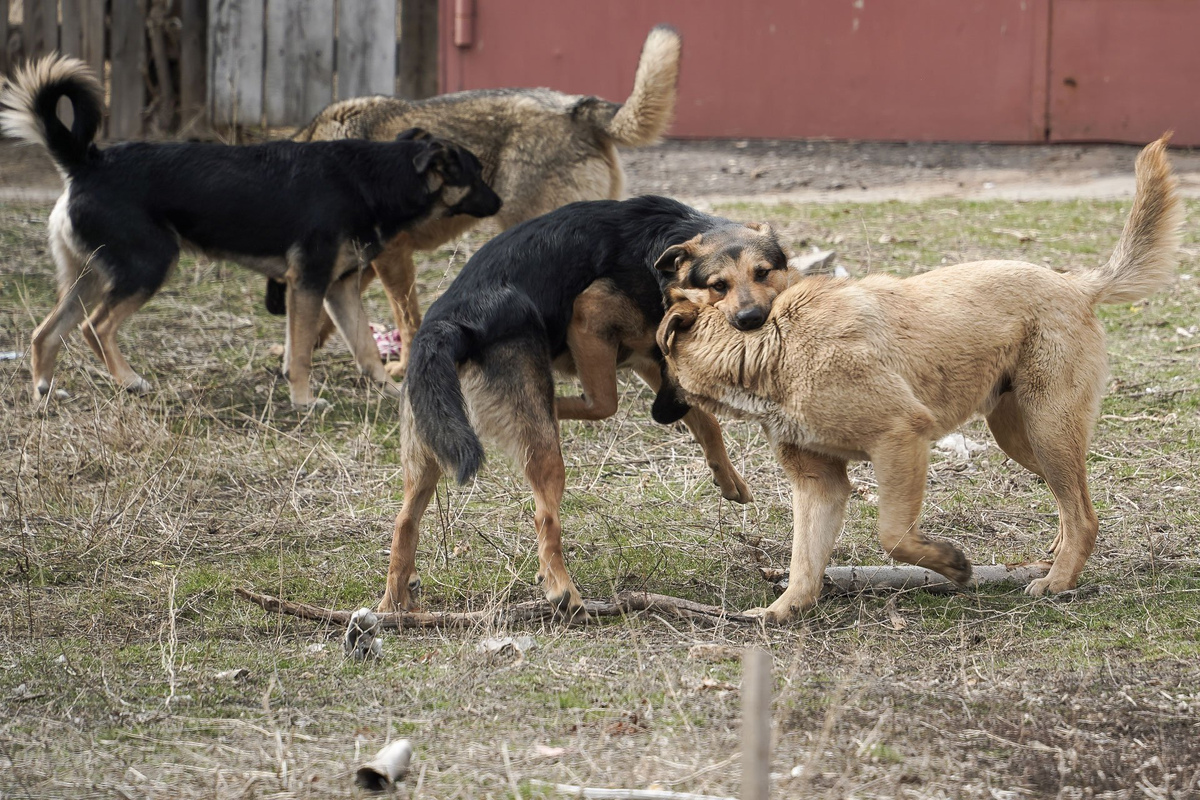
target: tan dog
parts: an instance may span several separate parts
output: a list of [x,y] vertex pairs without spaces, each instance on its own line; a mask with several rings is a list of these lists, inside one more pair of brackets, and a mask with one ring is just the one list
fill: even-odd
[[976,413],[983,415],[1003,452],[1048,482],[1061,515],[1051,570],[1026,588],[1031,596],[1072,589],[1095,544],[1098,526],[1086,484],[1086,454],[1107,374],[1104,329],[1093,314],[1096,304],[1136,302],[1168,284],[1174,275],[1183,211],[1166,155],[1167,136],[1145,148],[1137,161],[1137,192],[1126,226],[1107,265],[1067,275],[1018,261],[989,261],[945,267],[905,279],[876,274],[857,281],[822,277],[805,278],[779,296],[765,325],[749,333],[736,332],[718,310],[686,301],[671,306],[659,329],[659,344],[688,400],[717,413],[760,421],[794,487],[794,535],[789,588],[769,608],[756,610],[779,622],[816,602],[851,489],[845,469],[849,460],[871,460],[879,485],[879,539],[891,558],[929,568],[962,583],[971,576],[970,562],[955,545],[926,538],[917,525],[926,483],[929,443],[957,428]]
[[765,322],[776,297],[793,283],[798,274],[788,264],[790,253],[769,225],[762,223],[747,223],[739,229],[720,229],[719,235],[701,233],[685,243],[668,248],[656,262],[656,270],[673,275],[676,287],[674,296],[701,305],[711,305],[722,311],[731,325],[740,330],[754,330]]
[[[506,89],[466,91],[413,102],[385,96],[355,98],[331,104],[293,138],[299,142],[356,138],[389,141],[408,128],[418,127],[470,149],[483,163],[483,177],[504,203],[494,222],[499,231],[576,201],[620,199],[624,192],[624,176],[617,147],[644,147],[658,142],[673,117],[681,49],[680,35],[669,26],[658,25],[647,35],[637,67],[632,92],[623,104],[544,89]],[[386,365],[388,372],[397,377],[406,371],[412,339],[422,320],[415,284],[414,251],[433,250],[463,234],[476,224],[457,217],[430,221],[392,239],[361,278],[364,287],[377,273],[387,293],[403,346],[400,358]],[[280,285],[268,284],[267,307],[275,313],[284,313]],[[320,342],[333,332],[332,321],[323,320]]]

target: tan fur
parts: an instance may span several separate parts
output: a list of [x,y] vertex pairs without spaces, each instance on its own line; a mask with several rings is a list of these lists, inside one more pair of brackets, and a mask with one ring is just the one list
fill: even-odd
[[[389,97],[355,98],[330,105],[292,138],[303,141],[355,138],[389,140],[408,128],[419,127],[469,148],[482,161],[485,179],[504,203],[493,224],[502,230],[575,201],[621,198],[625,180],[615,145],[642,146],[658,141],[669,124],[674,108],[681,38],[672,29],[659,27],[651,31],[644,45],[631,94],[624,106],[592,97],[569,95],[547,89],[512,89],[469,91],[412,102]],[[387,366],[397,376],[405,370],[411,340],[422,319],[414,285],[413,251],[434,249],[465,232],[475,220],[459,223],[452,225],[429,223],[392,242],[372,264],[389,296],[403,345],[401,359]],[[332,332],[332,325],[325,321],[321,341]]]
[[1167,283],[1175,269],[1182,210],[1165,152],[1166,138],[1147,147],[1139,158],[1137,198],[1112,259],[1098,270],[1063,275],[1037,265],[1008,261],[990,261],[946,267],[905,279],[876,274],[857,281],[819,276],[804,279],[778,297],[766,325],[747,334],[733,330],[719,310],[683,300],[670,308],[658,332],[672,371],[689,398],[714,412],[761,422],[794,486],[794,527],[790,588],[762,614],[781,621],[816,601],[849,492],[844,470],[847,460],[872,460],[880,488],[879,537],[893,558],[929,567],[959,582],[970,577],[970,564],[956,546],[926,538],[917,525],[926,479],[929,443],[957,428],[976,413],[984,415],[1000,447],[1016,461],[1045,479],[1059,504],[1060,524],[1052,570],[1026,588],[1033,596],[1072,589],[1095,543],[1098,527],[1086,484],[1086,453],[1107,375],[1104,331],[1093,312],[1097,303],[1134,301]]

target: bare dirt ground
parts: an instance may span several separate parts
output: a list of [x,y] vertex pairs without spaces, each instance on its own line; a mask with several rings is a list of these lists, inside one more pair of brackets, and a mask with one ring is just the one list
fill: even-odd
[[[352,768],[390,738],[409,736],[417,747],[414,772],[394,795],[413,798],[551,797],[535,780],[608,787],[665,788],[734,798],[741,784],[739,650],[763,646],[774,656],[773,798],[1186,798],[1200,796],[1200,464],[1200,228],[1188,224],[1177,285],[1143,303],[1102,309],[1113,370],[1088,464],[1102,535],[1076,595],[1035,600],[1008,586],[947,597],[907,591],[828,599],[791,627],[713,627],[644,614],[580,628],[552,624],[389,635],[379,664],[345,662],[331,627],[270,615],[233,597],[236,586],[349,609],[378,600],[400,491],[395,407],[359,382],[343,345],[317,354],[313,380],[334,407],[322,416],[291,410],[271,347],[283,326],[262,309],[262,280],[225,263],[186,258],[162,292],[121,331],[128,358],[157,388],[145,398],[116,392],[77,335],[59,356],[58,384],[72,395],[41,412],[30,409],[25,348],[55,298],[44,224],[58,181],[34,152],[0,145],[0,189],[42,192],[0,202],[0,351],[19,356],[0,361],[0,798],[354,797]],[[875,188],[955,183],[945,175],[1016,171],[1027,186],[1127,178],[1133,148],[1083,148],[1084,170],[1052,167],[1073,150],[851,145],[672,144],[626,155],[631,189],[692,195],[729,217],[771,221],[794,247],[832,247],[850,272],[916,273],[952,261],[999,256],[1080,269],[1106,258],[1129,206],[1119,199],[862,201]],[[562,426],[568,475],[563,514],[568,563],[585,597],[639,588],[740,610],[772,599],[758,568],[785,566],[791,544],[790,492],[759,431],[741,422],[726,425],[731,455],[757,494],[750,507],[722,502],[687,431],[650,423],[646,389],[625,379],[618,414],[606,421]],[[497,457],[472,486],[443,485],[425,520],[419,555],[426,609],[467,611],[538,598],[531,497],[518,472]],[[934,455],[922,523],[931,534],[956,540],[977,564],[1040,559],[1057,529],[1053,500],[1042,483],[1004,458],[978,422],[964,433],[988,448],[970,458]],[[876,490],[870,466],[860,464],[835,564],[885,563],[875,538]],[[419,261],[421,301],[431,303],[484,238],[479,233]],[[484,636],[530,633],[538,646],[521,657],[481,652]],[[367,295],[373,318],[385,318],[383,298]],[[1178,154],[1181,169],[1200,169],[1191,153]],[[808,186],[785,183],[808,169]],[[922,158],[940,151],[943,171]],[[794,199],[811,190],[821,204]]]
[[[942,197],[981,199],[1067,199],[1073,197],[1108,199],[1132,194],[1131,166],[1138,147],[1119,145],[1027,145],[762,141],[696,141],[672,140],[654,147],[622,151],[629,195],[652,193],[718,202],[752,198],[758,202],[875,202],[893,199],[913,201]],[[0,140],[0,199],[52,199],[61,183],[48,158],[38,151]],[[1176,150],[1172,155],[1186,194],[1200,194],[1200,151]]]

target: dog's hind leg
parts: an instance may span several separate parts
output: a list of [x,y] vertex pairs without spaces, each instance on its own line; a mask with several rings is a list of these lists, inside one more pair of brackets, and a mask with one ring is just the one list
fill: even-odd
[[108,298],[94,311],[82,328],[83,338],[105,365],[116,382],[130,393],[143,394],[151,389],[151,384],[135,372],[120,351],[116,337],[120,325],[146,302],[149,296],[141,293],[118,300]]
[[571,618],[582,612],[583,608],[581,597],[566,567],[563,553],[560,511],[562,498],[565,490],[565,468],[559,446],[556,440],[552,446],[547,442],[531,443],[524,465],[525,476],[533,491],[535,502],[535,525],[538,543],[539,569],[537,576],[550,603],[563,616]]
[[325,296],[325,306],[351,350],[357,365],[363,374],[380,384],[385,394],[397,398],[401,396],[401,389],[386,372],[362,305],[358,271],[354,270],[335,281]]
[[[1017,401],[1015,393],[1010,391],[1002,395],[994,408],[986,417],[988,425],[997,443],[1006,455],[1030,471],[1044,479],[1044,475],[1028,436],[1027,422]],[[1060,514],[1058,533],[1050,547],[1050,553],[1056,553],[1063,539],[1063,522]]]
[[512,462],[520,466],[533,492],[535,503],[535,526],[538,544],[539,568],[537,578],[555,611],[569,618],[583,612],[581,597],[566,567],[562,545],[561,504],[565,489],[565,466],[562,458],[558,425],[554,415],[554,385],[550,359],[544,339],[534,337],[527,339],[511,339],[488,348],[477,364],[460,371],[473,422],[479,433],[501,445]]
[[965,584],[971,576],[971,564],[961,550],[948,542],[928,539],[918,525],[928,474],[929,441],[907,431],[897,431],[870,454],[879,487],[879,539],[885,551],[894,559],[933,570],[960,584]]
[[420,521],[435,491],[441,472],[433,456],[426,454],[414,464],[406,463],[404,469],[404,499],[402,508],[396,518],[391,548],[385,593],[378,607],[379,611],[387,612],[416,610],[415,594],[420,585],[415,563]]
[[[725,499],[740,503],[749,503],[753,501],[752,491],[730,460],[723,439],[721,428],[717,419],[702,409],[692,406],[681,419],[692,435],[700,445],[713,476],[713,480]],[[661,368],[654,363],[634,367],[637,373],[653,392],[658,393],[662,385]]]
[[95,266],[88,264],[88,259],[76,250],[72,242],[73,235],[67,213],[67,195],[64,195],[51,214],[49,224],[49,244],[56,266],[59,299],[53,310],[34,330],[31,345],[31,371],[33,386],[33,401],[38,402],[50,392],[56,359],[65,337],[86,318],[88,307],[97,300],[102,291],[101,278]]
[[1095,547],[1098,533],[1098,520],[1092,505],[1087,485],[1086,456],[1095,402],[1089,398],[1078,404],[1055,403],[1056,408],[1039,408],[1033,413],[1027,413],[1029,438],[1043,475],[1057,502],[1060,517],[1059,534],[1055,541],[1055,557],[1050,571],[1045,577],[1033,580],[1025,591],[1034,596],[1074,589],[1085,563]]
[[812,453],[789,443],[778,443],[775,448],[777,457],[791,481],[793,489],[793,536],[788,587],[767,609],[754,609],[747,613],[765,615],[771,622],[785,622],[816,602],[823,586],[824,572],[843,524],[845,508],[851,492],[851,486],[843,460]]
[[87,314],[87,304],[99,293],[98,278],[94,273],[88,272],[78,276],[75,282],[66,287],[54,309],[37,327],[33,333],[31,345],[31,373],[33,381],[33,398],[36,403],[50,393],[56,359],[65,337],[84,320]]

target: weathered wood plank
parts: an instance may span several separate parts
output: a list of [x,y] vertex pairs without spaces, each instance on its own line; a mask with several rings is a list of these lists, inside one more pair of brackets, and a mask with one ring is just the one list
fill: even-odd
[[265,23],[265,0],[209,0],[209,93],[211,100],[211,120],[217,125],[260,125],[263,117],[263,47]]
[[9,32],[8,19],[10,5],[8,0],[0,0],[0,75],[8,74],[10,67],[8,47]]
[[207,99],[208,71],[206,55],[208,34],[207,29],[208,0],[181,0],[180,15],[181,22],[179,67],[180,73],[180,132],[185,134],[197,132],[207,127]]
[[105,65],[107,24],[104,0],[75,0],[81,4],[81,48],[80,56],[102,80],[105,72]]
[[396,0],[341,0],[338,7],[337,98],[342,99],[363,95],[378,94],[392,95],[395,91],[396,57]]
[[333,100],[334,5],[326,0],[293,0],[287,3],[270,2],[267,9],[266,114],[268,125],[299,125],[308,121]]
[[24,56],[28,60],[37,59],[58,49],[58,0],[24,0],[23,15]]
[[83,43],[82,38],[82,15],[83,6],[88,0],[62,0],[59,51],[66,55],[82,58]]
[[116,139],[127,139],[141,136],[143,129],[143,113],[146,103],[146,87],[144,77],[146,58],[146,0],[119,0],[112,5],[111,28],[111,65],[109,134]]
[[438,93],[438,5],[437,0],[400,0],[400,37],[398,58],[398,96],[409,100],[423,99]]

